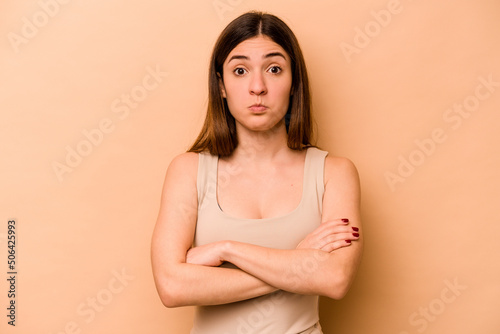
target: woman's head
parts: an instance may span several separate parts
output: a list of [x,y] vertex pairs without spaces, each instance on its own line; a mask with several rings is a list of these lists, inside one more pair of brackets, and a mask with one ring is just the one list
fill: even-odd
[[[196,152],[209,150],[212,155],[229,156],[234,150],[238,144],[235,120],[229,109],[224,80],[230,74],[224,72],[224,65],[227,64],[228,57],[235,48],[242,47],[256,45],[250,41],[262,41],[261,45],[267,46],[273,44],[279,49],[284,51],[284,57],[274,54],[273,56],[279,61],[286,58],[290,73],[291,83],[287,101],[286,122],[288,137],[288,146],[292,149],[300,150],[310,145],[310,139],[312,131],[310,109],[310,97],[307,73],[302,53],[294,34],[284,22],[275,16],[258,12],[250,12],[242,15],[231,22],[223,31],[215,44],[210,63],[209,72],[209,97],[207,114],[203,128],[195,143],[190,150]],[[276,68],[271,70],[277,72]]]

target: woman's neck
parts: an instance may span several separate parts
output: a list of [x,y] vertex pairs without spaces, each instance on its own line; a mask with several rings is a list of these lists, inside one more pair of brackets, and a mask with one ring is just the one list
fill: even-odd
[[254,162],[269,162],[283,154],[289,153],[290,150],[287,144],[287,135],[285,125],[266,131],[250,131],[246,129],[239,129],[238,134],[238,145],[237,147],[231,156],[231,158],[239,160],[250,160]]

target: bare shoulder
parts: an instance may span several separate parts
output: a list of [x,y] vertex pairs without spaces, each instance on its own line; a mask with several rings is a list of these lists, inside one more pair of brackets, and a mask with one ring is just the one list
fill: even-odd
[[198,153],[190,152],[185,152],[174,157],[170,163],[167,170],[165,177],[165,187],[170,186],[174,184],[182,184],[187,185],[192,184],[192,185],[196,184],[198,165]]
[[198,158],[199,154],[194,152],[185,152],[176,156],[172,159],[171,166],[182,167],[187,168],[192,167],[196,167],[198,163]]
[[191,174],[196,173],[198,166],[198,160],[199,154],[192,152],[186,152],[178,155],[173,158],[168,168],[168,172],[171,172],[175,174]]
[[344,157],[339,157],[327,155],[325,159],[325,179],[342,177],[340,178],[351,177],[358,177],[357,169],[353,162],[349,159]]
[[359,175],[356,167],[353,162],[349,159],[344,157],[339,157],[327,155],[325,162],[325,184],[326,186],[334,184],[338,186],[342,185],[346,187],[358,189],[359,187]]

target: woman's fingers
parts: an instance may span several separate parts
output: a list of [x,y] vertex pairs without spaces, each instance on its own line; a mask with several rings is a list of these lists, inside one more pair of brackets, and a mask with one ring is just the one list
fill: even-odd
[[356,237],[359,237],[359,228],[347,225],[340,225],[334,223],[330,224],[329,223],[319,227],[319,228],[312,233],[320,239],[324,239],[333,236],[338,237],[339,234],[343,235],[352,234]]
[[328,236],[321,240],[322,247],[318,249],[320,249],[329,252],[331,252],[339,248],[346,247],[350,245],[353,241],[357,241],[360,237],[359,232],[354,232],[351,228],[351,231],[344,233],[333,234]]
[[338,225],[348,225],[350,222],[348,218],[337,218],[339,219],[330,220],[322,222],[320,226],[323,225],[329,225],[333,224]]
[[348,246],[350,242],[358,240],[360,236],[359,228],[354,226],[349,225],[349,220],[346,218],[341,218],[324,222],[316,229],[312,232],[298,244],[297,248],[309,248],[326,250],[330,248],[330,252],[339,248]]
[[350,240],[341,240],[331,243],[327,244],[320,250],[330,253],[341,248],[350,246],[352,243],[352,241]]

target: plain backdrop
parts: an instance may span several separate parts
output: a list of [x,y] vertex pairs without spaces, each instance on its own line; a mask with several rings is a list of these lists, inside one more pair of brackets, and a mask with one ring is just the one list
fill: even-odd
[[[320,315],[325,334],[499,334],[500,284],[499,144],[500,108],[500,3],[496,0],[457,1],[365,0],[352,1],[248,0],[159,1],[7,0],[0,1],[0,263],[0,329],[1,333],[58,334],[65,333],[188,334],[194,313],[191,307],[167,309],[162,306],[154,286],[150,262],[150,241],[158,210],[165,170],[174,156],[187,150],[199,131],[206,112],[208,59],[218,34],[234,18],[250,9],[265,10],[280,17],[293,29],[302,46],[310,76],[318,146],[334,155],[349,157],[357,166],[361,177],[365,251],[357,279],[345,299],[338,301],[320,298]],[[9,326],[7,258],[8,220],[16,220],[16,327]]]

